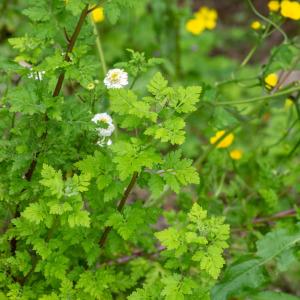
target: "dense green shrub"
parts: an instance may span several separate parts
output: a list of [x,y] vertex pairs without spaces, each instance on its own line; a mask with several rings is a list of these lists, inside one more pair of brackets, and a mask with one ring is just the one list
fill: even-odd
[[[215,9],[203,7],[192,13],[192,1],[158,0],[113,0],[101,1],[73,0],[7,1],[0,2],[0,48],[1,52],[0,117],[1,146],[0,209],[1,242],[0,247],[0,299],[102,299],[154,300],[209,299],[217,300],[234,299],[298,299],[300,274],[299,174],[299,151],[300,87],[296,72],[300,62],[298,28],[286,34],[284,24],[299,25],[300,4],[296,1],[270,1],[267,16],[262,15],[249,0],[236,16],[248,22],[233,29],[221,21]],[[224,55],[236,45],[243,53],[243,43],[253,47],[239,65],[237,58]],[[275,35],[280,42],[268,49],[263,62],[254,56]]]

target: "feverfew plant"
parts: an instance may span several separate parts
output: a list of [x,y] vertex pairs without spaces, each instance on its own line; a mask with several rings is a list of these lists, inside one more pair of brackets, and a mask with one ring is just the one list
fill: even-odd
[[[0,179],[0,299],[81,300],[159,300],[294,299],[276,290],[268,291],[277,280],[272,276],[286,271],[299,257],[300,228],[296,218],[299,213],[287,190],[296,177],[289,175],[297,169],[297,161],[275,168],[265,155],[273,146],[261,150],[258,159],[249,148],[251,134],[243,134],[255,119],[255,138],[259,127],[268,130],[270,99],[289,100],[290,119],[299,119],[299,85],[293,82],[285,86],[280,70],[299,66],[291,58],[299,48],[296,42],[289,40],[280,26],[285,19],[298,20],[295,1],[269,2],[270,15],[260,20],[265,23],[250,34],[257,34],[257,43],[232,78],[208,84],[200,81],[197,50],[190,40],[200,38],[204,45],[217,30],[219,19],[217,10],[200,6],[195,13],[189,12],[189,6],[172,1],[122,0],[101,1],[75,0],[21,0],[18,4],[4,3],[0,9],[9,12],[24,24],[24,29],[12,22],[15,32],[1,58],[0,111],[1,118]],[[273,50],[265,64],[254,78],[239,78],[240,69],[246,66],[259,45],[276,30],[283,36],[283,43]],[[145,53],[125,48],[136,39],[138,49],[146,43],[155,47]],[[143,26],[132,27],[132,23],[140,17],[148,29],[138,32]],[[282,147],[270,157],[284,156],[287,147]],[[224,91],[223,87],[233,83],[239,91]],[[288,152],[288,158],[293,156],[299,145],[298,141]],[[237,93],[237,101],[218,100]],[[192,44],[191,58],[183,54]],[[240,100],[240,94],[250,94],[250,99]],[[291,218],[287,223],[274,223],[286,217]],[[287,137],[286,133],[274,143],[279,144]],[[110,30],[119,36],[111,39]],[[284,123],[281,115],[276,126]],[[293,188],[292,195],[297,196],[298,190]],[[250,8],[257,11],[250,0]],[[148,58],[150,52],[156,57]],[[137,37],[131,31],[135,28]]]

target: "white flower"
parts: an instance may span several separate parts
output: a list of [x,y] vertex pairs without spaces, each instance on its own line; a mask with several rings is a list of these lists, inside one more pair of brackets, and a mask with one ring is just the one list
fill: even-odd
[[107,137],[111,136],[115,128],[115,127],[112,122],[112,119],[110,115],[106,113],[99,113],[101,114],[97,114],[92,118],[92,122],[100,126],[97,128],[96,129],[101,137]]
[[[45,73],[45,71],[41,71],[37,72],[35,71],[33,71],[28,74],[28,78],[34,78],[35,80],[39,80],[39,81],[43,80],[43,76]],[[32,70],[32,69],[33,68],[29,69]]]
[[97,141],[97,145],[101,147],[108,146],[112,145],[112,141],[113,140],[109,139],[105,142],[105,137],[103,138],[102,139]]
[[105,86],[109,89],[113,88],[118,89],[128,85],[128,74],[122,69],[112,69],[110,70],[109,70],[105,77],[104,82]]

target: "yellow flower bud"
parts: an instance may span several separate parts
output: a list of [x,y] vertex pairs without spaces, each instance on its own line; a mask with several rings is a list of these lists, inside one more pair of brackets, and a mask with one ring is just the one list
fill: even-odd
[[274,88],[277,85],[278,81],[278,77],[276,73],[272,73],[267,76],[266,76],[264,80],[267,88],[270,89]]
[[268,5],[269,10],[275,12],[279,10],[280,9],[280,5],[279,1],[270,1],[269,0]]
[[92,11],[92,18],[95,23],[102,22],[104,19],[104,12],[103,7],[98,7]]
[[242,158],[243,154],[243,153],[242,151],[238,149],[233,149],[235,150],[230,151],[230,157],[234,160],[240,160]]
[[255,30],[259,30],[262,26],[262,24],[258,21],[253,21],[251,24],[251,28]]

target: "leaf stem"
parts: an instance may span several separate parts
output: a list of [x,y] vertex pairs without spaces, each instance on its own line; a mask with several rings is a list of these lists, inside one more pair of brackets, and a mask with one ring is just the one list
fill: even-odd
[[[132,176],[131,180],[124,193],[122,198],[117,207],[117,211],[122,212],[123,208],[124,207],[129,196],[133,188],[134,187],[138,177],[138,173],[136,172],[134,172]],[[107,240],[107,238],[112,228],[111,226],[106,226],[99,241],[99,247],[102,248],[104,247]]]
[[100,36],[100,33],[95,22],[94,22],[91,17],[91,22],[93,26],[93,29],[96,40],[96,44],[98,53],[100,60],[102,69],[104,76],[106,75],[107,71],[107,67],[106,63],[103,49]]
[[249,99],[238,101],[232,101],[216,102],[212,104],[216,106],[229,105],[240,105],[255,102],[263,100],[266,100],[275,98],[289,94],[300,90],[300,86],[296,86],[298,87],[294,87],[284,90],[280,91],[280,92],[268,95],[261,96],[255,97]]
[[247,0],[248,3],[250,7],[256,16],[257,16],[266,22],[271,25],[279,31],[282,35],[284,39],[284,42],[285,44],[288,40],[288,38],[286,34],[276,23],[259,13],[254,6],[251,0]]

